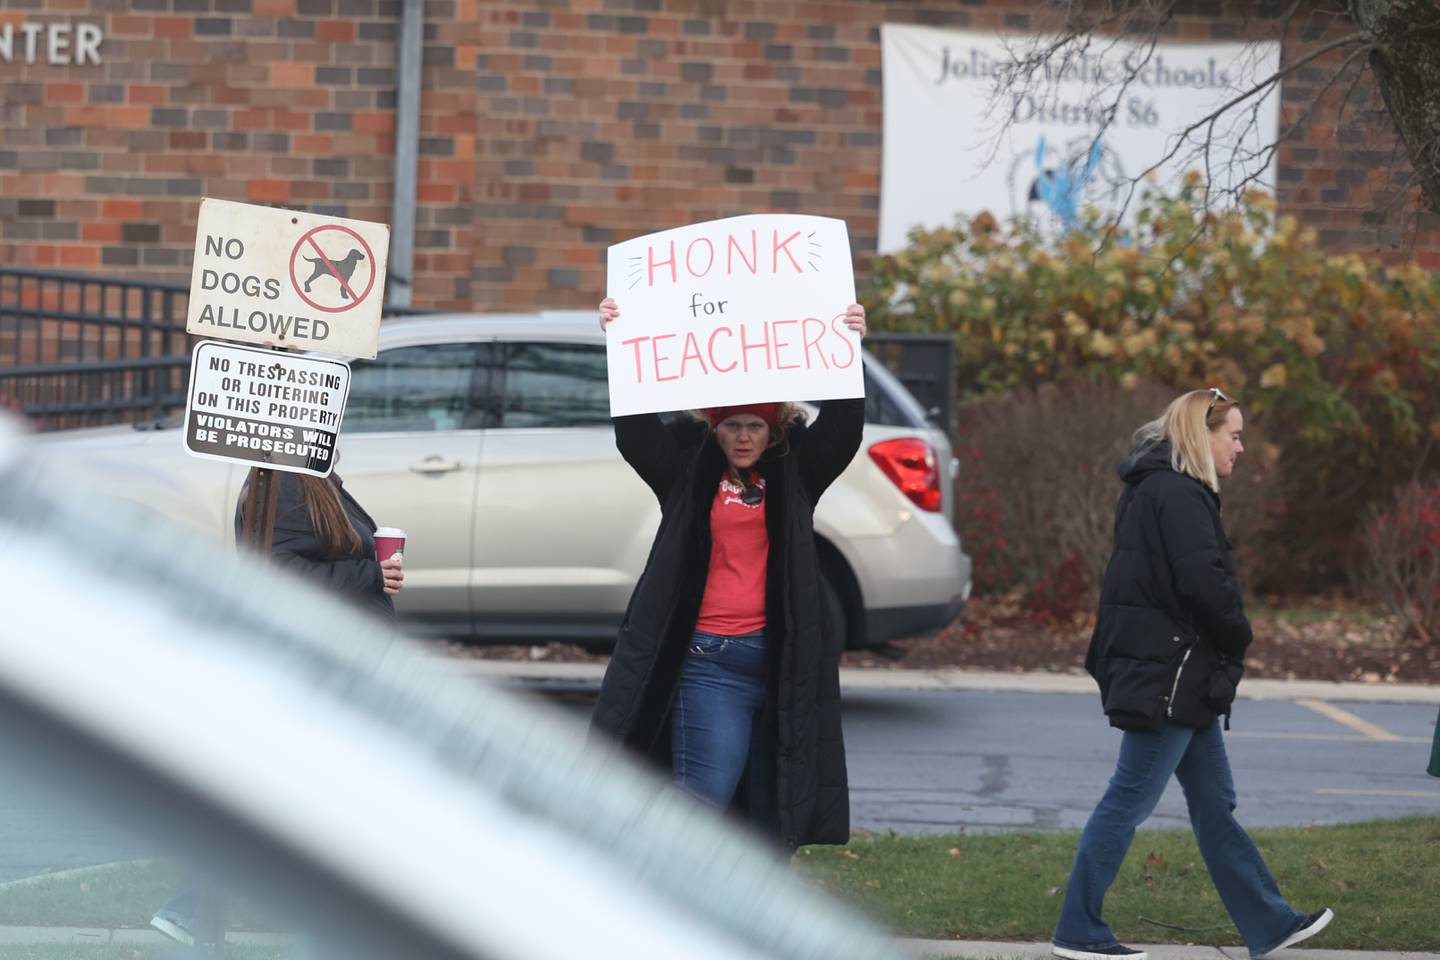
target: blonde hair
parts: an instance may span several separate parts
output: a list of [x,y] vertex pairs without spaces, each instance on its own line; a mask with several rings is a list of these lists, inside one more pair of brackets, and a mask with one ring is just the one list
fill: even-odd
[[1171,444],[1170,462],[1172,469],[1192,477],[1219,493],[1219,482],[1208,434],[1224,425],[1231,409],[1238,407],[1238,402],[1215,389],[1189,391],[1173,400],[1159,417],[1141,426],[1133,435],[1136,445],[1166,440]]

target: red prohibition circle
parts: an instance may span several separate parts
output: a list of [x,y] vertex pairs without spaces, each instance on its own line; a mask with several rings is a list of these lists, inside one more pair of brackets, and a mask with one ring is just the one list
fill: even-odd
[[[375,265],[373,252],[363,237],[353,229],[337,224],[326,224],[311,229],[301,236],[291,251],[289,270],[293,290],[308,304],[318,310],[328,313],[338,313],[348,311],[359,305],[372,290],[378,269]],[[295,261],[303,245],[308,241],[328,264],[330,259],[312,238],[315,234],[329,230],[338,230],[350,235],[363,247],[366,256],[371,264],[371,275],[365,290],[357,295],[344,280],[332,272],[332,276],[340,282],[344,290],[349,291],[352,298],[351,303],[333,307],[325,306],[309,298],[304,292],[296,277],[295,268]]]

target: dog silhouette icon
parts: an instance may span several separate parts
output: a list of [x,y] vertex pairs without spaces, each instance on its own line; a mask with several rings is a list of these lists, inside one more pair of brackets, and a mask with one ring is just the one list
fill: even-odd
[[340,295],[343,300],[351,299],[347,289],[359,261],[366,258],[358,249],[352,249],[342,260],[331,260],[323,256],[316,258],[302,257],[313,265],[312,275],[304,282],[304,292],[310,293],[312,282],[326,276],[335,277],[340,285]]

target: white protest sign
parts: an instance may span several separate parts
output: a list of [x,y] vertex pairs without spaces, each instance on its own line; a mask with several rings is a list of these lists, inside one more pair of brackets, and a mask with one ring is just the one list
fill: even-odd
[[183,438],[185,448],[192,456],[323,477],[333,470],[335,445],[350,384],[350,368],[345,362],[203,340],[194,348]]
[[376,357],[389,241],[388,225],[206,198],[200,206],[186,331],[191,334],[352,357]]
[[607,332],[611,413],[615,416],[751,402],[810,400],[861,397],[864,393],[859,338],[843,325],[844,311],[855,299],[851,254],[845,223],[839,219],[779,214],[744,216],[696,224],[640,237],[609,247],[607,292],[620,306],[621,316]]

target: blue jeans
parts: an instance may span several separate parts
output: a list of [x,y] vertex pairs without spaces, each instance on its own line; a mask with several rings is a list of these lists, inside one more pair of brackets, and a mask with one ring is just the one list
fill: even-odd
[[731,805],[743,775],[748,774],[746,798],[750,822],[763,830],[774,823],[774,737],[765,720],[767,662],[763,632],[731,638],[697,631],[693,637],[682,671],[672,715],[672,765],[674,782],[680,789],[706,804],[722,811]]
[[1106,792],[1084,828],[1066,890],[1061,916],[1052,939],[1056,945],[1081,950],[1115,946],[1116,937],[1101,917],[1102,900],[1118,873],[1137,827],[1154,810],[1172,773],[1181,782],[1197,844],[1219,895],[1253,957],[1267,953],[1301,925],[1304,918],[1287,903],[1252,840],[1234,817],[1236,796],[1219,722],[1202,731],[1171,723],[1159,732],[1125,731],[1116,769]]

